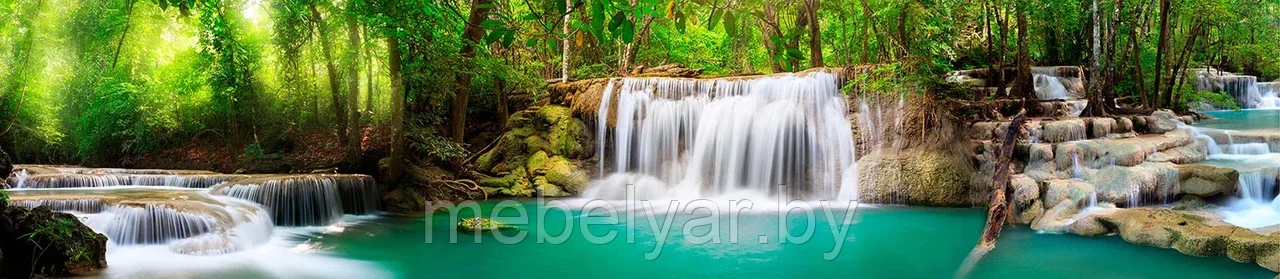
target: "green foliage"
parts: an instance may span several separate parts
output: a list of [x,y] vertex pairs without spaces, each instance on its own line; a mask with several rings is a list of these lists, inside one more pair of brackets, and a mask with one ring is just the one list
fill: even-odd
[[446,137],[440,136],[432,129],[414,125],[410,127],[406,132],[406,136],[409,142],[409,148],[419,153],[427,155],[429,159],[445,162],[463,158],[470,154],[462,144],[457,143]]
[[1234,97],[1224,92],[1198,91],[1193,89],[1189,86],[1179,94],[1179,103],[1182,104],[1183,108],[1192,109],[1202,104],[1208,105],[1215,108],[1224,109],[1236,110],[1240,109]]

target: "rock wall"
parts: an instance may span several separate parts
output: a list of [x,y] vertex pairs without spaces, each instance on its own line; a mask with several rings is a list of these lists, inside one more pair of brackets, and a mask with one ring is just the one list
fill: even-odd
[[858,110],[851,114],[855,118],[853,127],[858,148],[859,190],[861,201],[871,203],[935,206],[970,206],[979,202],[990,189],[975,188],[972,163],[966,159],[972,157],[965,145],[964,131],[932,100],[925,97],[915,96],[901,100],[902,106],[896,101],[875,102],[855,99],[856,102],[870,104],[854,106]]

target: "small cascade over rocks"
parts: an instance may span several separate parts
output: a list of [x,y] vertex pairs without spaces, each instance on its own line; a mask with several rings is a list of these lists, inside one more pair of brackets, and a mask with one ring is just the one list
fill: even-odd
[[[208,195],[205,191],[172,188],[132,187],[113,187],[109,188],[92,188],[45,190],[18,190],[10,192],[14,205],[27,207],[48,206],[54,210],[83,214],[86,225],[107,236],[112,244],[121,245],[169,244],[172,251],[188,254],[199,255],[223,254],[242,250],[265,242],[274,227],[265,209],[255,204],[239,200]],[[176,244],[187,239],[215,234],[226,241],[217,245]]]
[[14,188],[74,188],[124,186],[167,186],[189,188],[207,188],[230,181],[250,177],[246,175],[207,174],[174,175],[170,174],[118,174],[84,173],[77,172],[68,174],[59,174],[55,173],[28,175],[15,175],[10,181]]
[[582,195],[587,198],[612,198],[630,183],[641,181],[660,198],[676,199],[752,195],[808,199],[856,198],[857,182],[853,136],[846,116],[848,108],[845,98],[839,91],[837,75],[823,70],[804,73],[717,79],[646,78],[623,78],[610,81],[597,111],[597,133],[602,169],[611,169],[606,176],[623,176],[598,180]]
[[270,211],[274,221],[280,226],[303,226],[326,225],[338,219],[344,214],[368,214],[377,210],[378,200],[376,184],[370,176],[364,175],[282,175],[276,176],[256,177],[222,185],[210,190],[214,194],[244,199],[261,204]]
[[88,227],[107,236],[108,242],[115,246],[164,245],[172,252],[189,255],[217,255],[243,251],[268,242],[277,223],[283,226],[304,226],[329,225],[345,214],[362,215],[377,213],[379,200],[378,189],[372,177],[364,175],[307,174],[303,175],[232,175],[201,171],[175,170],[139,170],[104,168],[85,168],[73,166],[19,165],[18,170],[7,179],[14,187],[7,190],[13,205],[31,208],[45,206],[52,210],[72,213],[81,218]]
[[1198,79],[1194,89],[1202,91],[1224,92],[1235,98],[1238,108],[1245,109],[1276,108],[1280,107],[1280,98],[1276,96],[1280,85],[1275,82],[1259,82],[1257,77],[1232,73],[1210,68],[1194,69]]

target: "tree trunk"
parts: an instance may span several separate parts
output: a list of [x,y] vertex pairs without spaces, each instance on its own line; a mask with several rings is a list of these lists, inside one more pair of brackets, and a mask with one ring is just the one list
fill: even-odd
[[1033,76],[1031,70],[1031,65],[1028,42],[1027,19],[1025,4],[1020,1],[1015,5],[1016,11],[1017,30],[1018,40],[1017,45],[1018,49],[1017,56],[1017,72],[1016,83],[1013,89],[1015,93],[1023,99],[1023,108],[1032,114],[1039,109],[1038,102],[1035,102]]
[[331,43],[324,19],[313,3],[308,6],[310,10],[314,27],[320,36],[322,52],[325,60],[329,87],[331,95],[332,107],[335,118],[333,122],[337,123],[339,138],[345,141],[345,136],[347,132],[347,127],[345,103],[342,99],[340,88],[339,74],[333,58]]
[[[570,14],[569,10],[573,5],[572,0],[566,0],[565,6],[567,10],[564,15],[562,25],[563,25],[562,54],[561,65],[562,69],[561,74],[561,82],[568,82],[569,78],[570,32],[569,22],[570,20]],[[473,23],[468,25],[466,30],[471,30],[474,25],[478,25],[484,18],[484,14],[480,14],[480,18],[477,18],[476,10],[483,10],[475,4],[483,2],[487,4],[490,0],[473,0],[472,12],[468,22]],[[473,38],[468,37],[469,40],[475,42],[479,40],[479,35]],[[459,136],[454,139],[461,143]],[[483,11],[487,12],[488,8],[484,8]],[[464,45],[464,50],[467,48]],[[464,33],[464,35],[471,33]],[[465,99],[463,103],[465,106]]]
[[1144,107],[1150,107],[1145,83],[1145,79],[1141,62],[1140,38],[1138,34],[1138,28],[1135,27],[1130,29],[1132,59],[1134,75],[1137,81],[1138,91],[1140,98],[1141,105]]
[[1165,60],[1165,52],[1167,51],[1169,42],[1169,18],[1171,10],[1171,0],[1160,0],[1160,6],[1159,18],[1160,32],[1157,47],[1157,56],[1155,61],[1153,91],[1156,92],[1156,99],[1152,109],[1159,109],[1162,105],[1162,94],[1161,87],[1162,75],[1164,71],[1163,67]]
[[1103,71],[1100,67],[1100,40],[1101,36],[1100,32],[1098,8],[1097,0],[1092,0],[1090,10],[1090,20],[1089,22],[1090,34],[1089,40],[1090,44],[1090,51],[1088,61],[1088,76],[1086,93],[1087,103],[1086,108],[1082,114],[1085,116],[1100,116],[1104,115],[1103,103],[1101,99],[1100,85],[1104,82],[1101,77],[1101,72]]
[[388,174],[390,181],[398,181],[403,173],[405,140],[403,114],[404,116],[404,95],[403,84],[401,76],[401,53],[398,38],[393,34],[386,39],[388,53],[388,68],[391,91],[390,93],[391,113],[391,141]]
[[825,67],[823,59],[822,44],[818,11],[820,3],[819,0],[805,0],[806,7],[809,18],[808,24],[809,38],[809,45],[811,68]]
[[778,58],[781,53],[779,49],[783,47],[778,45],[772,39],[781,36],[780,26],[778,25],[776,9],[772,3],[769,3],[763,7],[763,16],[760,29],[763,35],[763,41],[768,53],[772,71],[776,73],[785,71]]
[[993,191],[991,197],[986,222],[978,243],[964,261],[954,278],[966,278],[968,274],[987,253],[994,249],[1002,228],[1010,212],[1008,190],[1010,182],[1010,165],[1016,140],[1025,121],[1026,111],[1022,111],[1013,118],[1008,128],[1002,143],[995,156],[996,160],[996,168],[991,181]]
[[360,29],[357,24],[355,16],[351,13],[345,15],[348,32],[347,68],[348,84],[347,100],[348,104],[348,127],[346,137],[347,141],[346,150],[346,155],[347,167],[353,171],[358,168],[361,142],[360,137],[361,132],[360,123],[359,104],[358,99],[360,91],[360,75],[359,71],[360,53]]
[[[455,73],[456,86],[452,103],[450,117],[450,129],[449,134],[456,143],[464,143],[467,106],[473,75],[469,73]],[[465,63],[470,63],[476,55],[476,46],[481,43],[481,38],[484,34],[484,30],[480,25],[487,17],[488,13],[492,6],[491,0],[473,0],[471,4],[472,8],[462,37],[464,41],[459,55]],[[567,50],[567,40],[565,46]]]
[[133,13],[133,9],[134,5],[137,0],[130,0],[127,6],[126,10],[125,25],[121,35],[117,43],[111,66],[113,70],[117,65],[121,50],[125,40],[127,38],[128,32],[131,26],[131,17]]

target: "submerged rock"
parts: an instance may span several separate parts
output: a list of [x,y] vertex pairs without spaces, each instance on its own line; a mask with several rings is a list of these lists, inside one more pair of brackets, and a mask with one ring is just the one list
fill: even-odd
[[0,209],[0,252],[5,256],[0,264],[0,277],[23,278],[42,276],[83,276],[92,275],[107,267],[106,255],[106,236],[95,232],[71,214],[52,212],[49,207],[42,206],[31,209],[15,206]]
[[1076,220],[1069,227],[1070,232],[1086,236],[1096,236],[1116,233],[1127,242],[1162,248],[1172,248],[1184,254],[1203,257],[1212,256],[1226,256],[1231,259],[1243,263],[1256,262],[1261,266],[1273,271],[1280,271],[1280,234],[1262,234],[1243,228],[1224,223],[1215,216],[1206,213],[1159,208],[1129,208],[1127,209],[1108,209],[1091,211]]
[[488,232],[495,232],[511,230],[518,230],[518,228],[496,221],[487,218],[479,217],[474,217],[460,220],[457,225],[457,230],[463,232],[477,233]]

